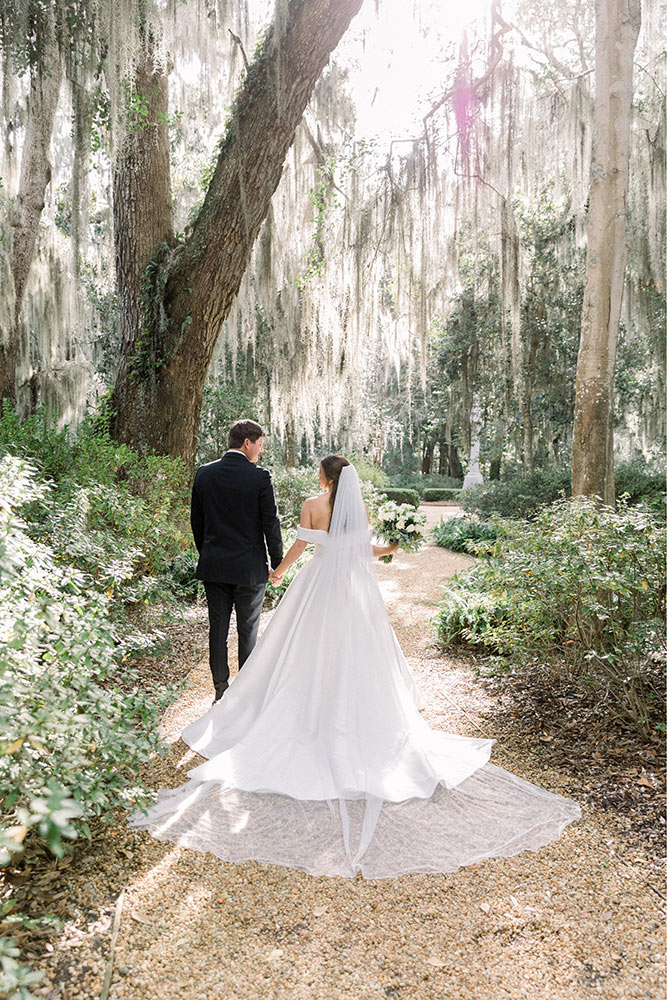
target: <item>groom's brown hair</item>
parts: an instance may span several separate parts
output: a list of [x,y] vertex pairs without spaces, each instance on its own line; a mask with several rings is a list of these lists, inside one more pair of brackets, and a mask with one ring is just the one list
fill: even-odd
[[265,436],[265,432],[259,424],[252,420],[248,419],[240,419],[233,424],[228,433],[228,438],[227,447],[230,449],[240,449],[246,438],[250,440],[254,443],[259,438]]

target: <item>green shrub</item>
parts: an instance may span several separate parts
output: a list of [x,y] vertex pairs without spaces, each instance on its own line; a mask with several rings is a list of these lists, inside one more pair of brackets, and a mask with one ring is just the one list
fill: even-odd
[[63,856],[63,839],[89,834],[89,820],[119,806],[129,807],[146,795],[136,769],[160,747],[157,731],[157,704],[134,684],[129,666],[118,662],[117,635],[109,618],[110,597],[93,585],[91,579],[63,562],[48,541],[34,542],[19,511],[28,502],[44,501],[54,493],[52,487],[39,479],[35,470],[19,459],[6,456],[0,462],[0,604],[3,609],[0,661],[0,731],[3,737],[0,758],[1,847],[5,850],[0,863],[6,863],[17,844],[10,828],[26,828],[37,834],[57,856]]
[[271,472],[279,517],[283,530],[288,531],[298,525],[302,506],[306,499],[318,495],[321,491],[319,480],[319,469],[314,468],[288,468],[275,470]]
[[203,588],[202,584],[196,579],[195,574],[199,556],[195,544],[190,544],[173,559],[169,567],[169,573],[174,584],[186,597],[195,598]]
[[422,494],[423,500],[428,502],[447,501],[459,500],[461,493],[460,489],[430,488],[424,490]]
[[665,608],[664,554],[665,528],[650,509],[619,502],[618,509],[598,506],[592,498],[559,501],[538,511],[532,522],[504,521],[503,532],[490,551],[491,558],[476,565],[446,591],[436,623],[441,643],[462,642],[477,644],[520,663],[537,658],[577,682],[588,686],[616,712],[645,732],[664,707],[664,686],[658,665],[664,655],[663,628]]
[[498,523],[479,521],[464,517],[442,519],[432,530],[432,537],[437,545],[458,552],[464,552],[475,555],[482,551],[486,554],[488,547],[478,545],[482,543],[495,542],[502,533],[502,530]]
[[530,475],[505,481],[485,483],[462,491],[460,499],[464,510],[483,519],[495,514],[508,518],[532,518],[542,506],[553,503],[563,495],[568,496],[570,492],[570,476],[568,472],[551,472],[539,470]]
[[383,488],[381,492],[386,498],[398,504],[405,503],[411,504],[415,508],[419,506],[420,498],[417,490],[407,489]]
[[[495,514],[506,517],[532,518],[539,508],[571,493],[571,475],[569,470],[556,471],[538,470],[528,476],[518,474],[518,470],[512,469],[509,477],[499,482],[488,482],[461,492],[461,503],[465,510],[482,518]],[[615,489],[617,498],[626,496],[630,504],[645,503],[663,512],[666,486],[664,474],[649,470],[640,463],[619,463],[615,470]]]
[[389,476],[384,471],[365,456],[360,456],[353,453],[347,456],[349,460],[355,467],[359,476],[360,480],[370,482],[376,489],[382,489],[390,484]]
[[406,488],[416,490],[422,497],[426,489],[450,489],[457,490],[462,487],[462,480],[452,477],[432,473],[428,474],[412,474],[410,475],[402,474],[391,476],[390,484],[391,488]]
[[191,542],[189,521],[189,479],[182,461],[160,456],[141,456],[126,446],[115,443],[88,418],[74,435],[56,428],[54,422],[42,412],[21,420],[10,410],[0,418],[0,453],[24,458],[52,482],[46,496],[36,498],[25,511],[27,530],[35,542],[48,542],[59,561],[89,575],[99,589],[108,591],[119,614],[123,605],[165,597],[177,580],[171,568]]
[[627,496],[628,503],[635,504],[641,502],[657,506],[658,511],[664,509],[664,502],[666,487],[665,475],[648,469],[642,463],[619,463],[614,472],[616,497]]

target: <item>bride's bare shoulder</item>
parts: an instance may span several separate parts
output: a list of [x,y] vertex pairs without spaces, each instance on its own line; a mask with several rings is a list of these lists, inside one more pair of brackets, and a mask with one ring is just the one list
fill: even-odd
[[322,495],[308,498],[303,504],[301,516],[301,522],[303,526],[310,527],[316,529],[328,530],[330,515],[330,508],[327,494],[320,494]]

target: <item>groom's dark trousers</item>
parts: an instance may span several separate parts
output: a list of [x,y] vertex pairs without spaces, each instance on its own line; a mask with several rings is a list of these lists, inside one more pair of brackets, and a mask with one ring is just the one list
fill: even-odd
[[196,577],[204,582],[209,614],[209,660],[217,699],[221,697],[229,684],[228,633],[232,607],[236,612],[238,637],[239,669],[243,666],[255,645],[268,574],[267,547],[272,567],[276,567],[282,558],[282,539],[270,474],[249,461],[242,452],[229,451],[219,460],[200,467],[195,476],[192,495],[191,524],[199,555]]

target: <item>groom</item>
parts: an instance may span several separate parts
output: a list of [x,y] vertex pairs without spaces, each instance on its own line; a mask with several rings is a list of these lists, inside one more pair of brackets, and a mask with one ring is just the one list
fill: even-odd
[[209,614],[209,659],[217,702],[229,685],[228,633],[232,607],[236,609],[239,670],[243,665],[255,646],[268,573],[266,550],[268,546],[272,569],[282,560],[282,538],[270,473],[256,464],[263,449],[264,430],[252,420],[239,420],[232,425],[228,437],[228,450],[222,458],[200,467],[195,474],[191,506],[191,525],[199,556],[196,577],[204,582]]

